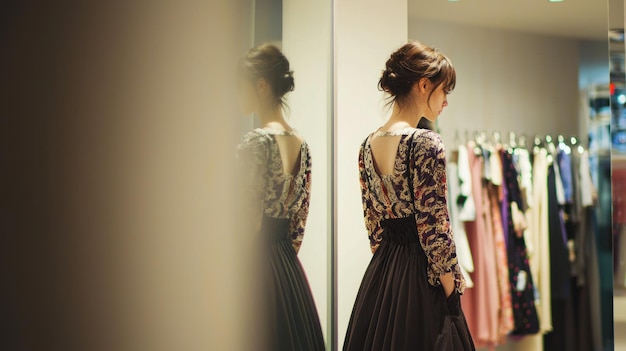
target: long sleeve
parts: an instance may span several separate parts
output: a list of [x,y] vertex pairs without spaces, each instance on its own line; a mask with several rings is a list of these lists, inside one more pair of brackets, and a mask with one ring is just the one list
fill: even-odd
[[263,212],[263,203],[267,180],[266,174],[267,156],[267,147],[262,136],[254,130],[245,134],[237,148],[237,169],[242,185],[239,189],[241,193],[239,199],[245,199],[242,205],[246,218],[249,218],[251,228],[256,231],[260,230]]
[[370,247],[373,254],[380,244],[381,240],[382,227],[380,225],[380,215],[375,211],[368,185],[368,176],[364,161],[364,144],[360,150],[358,163],[359,163],[360,184],[364,215],[365,224],[370,242]]
[[445,150],[439,135],[433,132],[419,134],[414,141],[414,146],[411,156],[410,164],[412,176],[417,227],[421,244],[428,259],[429,265],[428,271],[429,283],[434,286],[440,285],[439,276],[448,273],[453,273],[457,292],[463,293],[465,286],[465,281],[459,267],[447,205],[447,187]]
[[304,194],[303,193],[301,203],[298,209],[291,218],[290,231],[292,245],[297,254],[298,253],[303,240],[306,222],[309,212],[309,208],[311,188],[311,160],[307,152],[305,161],[303,165],[305,167],[302,187]]

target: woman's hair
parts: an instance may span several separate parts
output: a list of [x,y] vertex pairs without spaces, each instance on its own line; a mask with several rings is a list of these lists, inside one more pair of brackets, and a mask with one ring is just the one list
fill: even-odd
[[379,89],[389,94],[391,99],[389,104],[396,102],[403,104],[410,96],[411,91],[414,85],[418,83],[422,78],[426,78],[430,80],[434,86],[429,96],[429,100],[434,90],[443,84],[446,92],[450,92],[454,89],[456,82],[456,75],[454,67],[448,58],[442,53],[436,49],[416,41],[407,43],[393,53],[387,61],[386,66],[379,81]]
[[418,123],[417,128],[420,129],[428,129],[434,131],[435,131],[435,127],[433,122],[424,117],[421,117]]
[[295,87],[293,73],[290,69],[289,61],[276,46],[269,44],[263,44],[249,50],[245,57],[240,61],[240,69],[242,74],[249,80],[255,80],[261,78],[265,79],[270,86],[277,103],[284,104],[283,98],[286,93],[293,91]]

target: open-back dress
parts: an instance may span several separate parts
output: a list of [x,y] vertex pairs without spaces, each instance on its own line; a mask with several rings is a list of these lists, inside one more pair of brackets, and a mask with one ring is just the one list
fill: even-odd
[[[432,351],[475,350],[460,304],[460,297],[465,287],[465,281],[459,267],[448,213],[445,156],[443,144],[438,134],[426,129],[408,128],[397,132],[375,132],[369,135],[362,144],[359,156],[359,167],[365,222],[373,255],[364,275],[354,306],[343,347],[347,351],[401,351],[405,350]],[[377,173],[370,142],[373,137],[400,136],[393,173],[386,175]],[[452,272],[455,283],[454,292],[447,298],[438,276]]]
[[246,197],[246,207],[252,209],[251,223],[253,235],[259,235],[262,248],[263,276],[265,291],[263,304],[268,315],[263,320],[268,333],[269,346],[259,348],[274,351],[323,351],[325,347],[319,318],[309,284],[297,254],[302,242],[309,206],[311,175],[311,162],[308,145],[302,140],[299,159],[291,173],[284,173],[280,151],[276,138],[282,136],[298,136],[294,131],[282,132],[259,128],[247,133],[238,148],[238,156],[244,178]]

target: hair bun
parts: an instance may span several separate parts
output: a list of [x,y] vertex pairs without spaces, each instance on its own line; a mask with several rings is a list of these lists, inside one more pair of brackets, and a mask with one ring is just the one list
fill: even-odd
[[280,96],[282,96],[289,92],[294,90],[295,88],[295,84],[293,75],[293,71],[289,71],[285,73],[284,73],[283,77],[276,84],[276,94]]
[[428,79],[433,84],[433,88],[430,93],[431,95],[435,88],[443,84],[446,91],[449,92],[454,89],[456,82],[456,74],[454,68],[448,58],[436,49],[418,42],[409,42],[391,54],[385,65],[385,69],[382,73],[379,83],[379,88],[390,95],[390,101],[394,102],[399,100],[404,101],[406,97],[410,97],[413,86],[423,78]]
[[382,76],[379,83],[379,87],[384,91],[394,96],[401,96],[407,94],[411,89],[412,85],[410,81],[406,79],[403,79],[403,76],[390,67],[388,66],[393,65],[393,56],[387,63],[387,68],[383,72]]
[[287,93],[294,90],[295,86],[293,73],[290,69],[289,61],[276,46],[269,44],[263,44],[251,49],[241,63],[242,69],[250,79],[264,78],[269,84],[275,97],[279,102],[284,103],[283,97]]

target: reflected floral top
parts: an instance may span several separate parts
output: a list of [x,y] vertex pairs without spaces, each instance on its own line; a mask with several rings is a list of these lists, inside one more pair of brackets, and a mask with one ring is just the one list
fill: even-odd
[[297,253],[301,245],[309,209],[311,174],[311,162],[308,145],[303,139],[300,150],[300,157],[291,174],[285,174],[279,148],[275,138],[278,135],[299,135],[294,131],[284,132],[258,128],[245,134],[237,149],[237,157],[241,168],[239,174],[244,177],[243,182],[249,185],[245,189],[254,227],[260,228],[263,215],[275,218],[291,218],[289,233],[292,245]]
[[[465,281],[457,261],[456,250],[447,207],[447,192],[445,150],[440,137],[437,133],[426,129],[407,128],[396,132],[375,132],[369,135],[361,145],[359,160],[360,179],[365,221],[369,236],[371,249],[374,253],[382,241],[380,221],[385,219],[402,218],[415,215],[419,240],[429,262],[428,273],[429,283],[434,286],[440,285],[439,275],[453,272],[457,292],[464,293]],[[393,174],[379,175],[375,169],[370,140],[374,136],[401,136],[395,161]],[[411,179],[413,185],[408,184]]]

